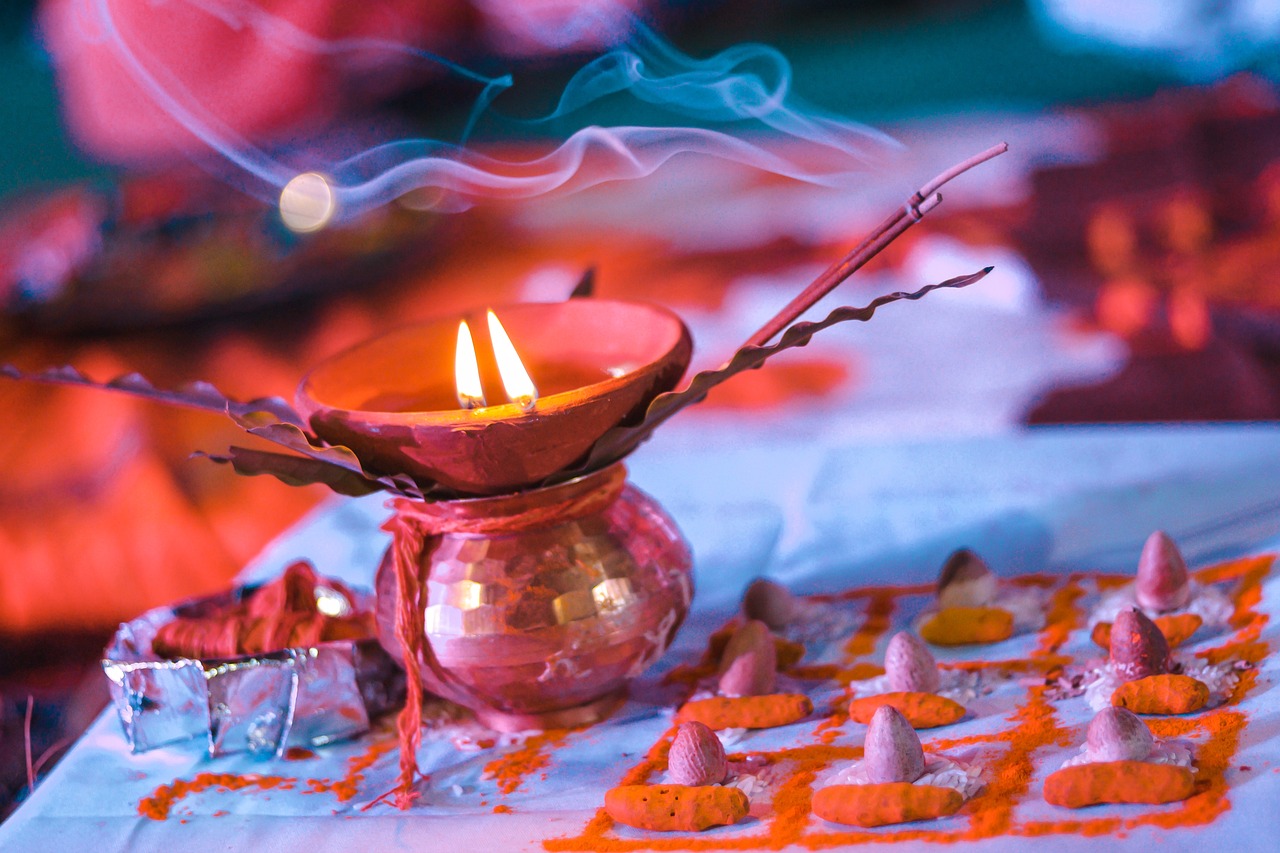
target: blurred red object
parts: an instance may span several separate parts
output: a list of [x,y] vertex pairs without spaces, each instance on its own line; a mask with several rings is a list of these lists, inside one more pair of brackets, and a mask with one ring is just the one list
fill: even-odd
[[385,0],[363,4],[329,0],[238,0],[150,3],[110,0],[45,0],[40,17],[45,41],[54,59],[66,119],[73,137],[94,156],[122,164],[153,163],[179,154],[209,152],[214,136],[232,147],[286,140],[395,93],[407,85],[450,72],[426,53],[465,63],[466,54],[535,55],[606,46],[622,38],[631,27],[631,10],[643,0],[570,2],[562,0]]
[[[16,415],[19,428],[0,431],[0,462],[7,474],[0,492],[0,559],[9,569],[0,576],[0,621],[6,634],[108,625],[125,615],[193,592],[217,590],[234,571],[233,561],[159,458],[147,446],[146,425],[135,403],[118,397],[7,382],[0,384],[3,409]],[[113,359],[100,355],[84,359],[98,369],[119,366]]]
[[[340,52],[334,44],[340,40],[386,40],[422,49],[445,46],[461,38],[469,16],[465,3],[393,0],[357,5],[330,0],[250,0],[222,3],[142,3],[105,0],[47,0],[41,13],[42,31],[56,64],[65,113],[71,133],[93,154],[119,163],[136,163],[183,152],[207,150],[208,144],[175,118],[148,88],[147,79],[213,130],[253,140],[272,139],[288,128],[313,126],[331,119],[355,98],[366,99],[402,76],[407,57],[383,51]],[[353,77],[390,62],[380,79],[362,79],[359,90],[347,84]]]

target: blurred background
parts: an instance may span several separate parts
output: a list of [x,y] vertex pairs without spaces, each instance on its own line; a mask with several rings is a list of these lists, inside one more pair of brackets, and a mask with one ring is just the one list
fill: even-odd
[[[205,379],[233,397],[290,396],[308,365],[386,328],[480,304],[563,298],[591,267],[601,295],[662,301],[688,320],[697,342],[695,367],[718,364],[767,317],[938,170],[1003,139],[1011,153],[956,182],[942,206],[830,298],[826,308],[996,265],[982,285],[893,309],[866,327],[845,328],[724,387],[679,419],[689,444],[765,441],[778,432],[835,443],[1011,433],[1033,424],[1274,420],[1280,410],[1280,3],[1251,0],[920,0],[567,3],[556,0],[388,0],[354,5],[332,0],[124,3],[107,0],[11,0],[0,7],[0,117],[0,361],[28,370],[71,363],[100,380],[137,370],[162,388]],[[97,657],[116,625],[150,607],[225,587],[262,546],[327,496],[190,459],[193,449],[219,451],[242,434],[224,419],[101,393],[0,380],[0,815],[13,806],[106,702]],[[804,128],[827,130],[839,115],[841,180],[808,182],[718,157],[678,154],[644,177],[577,172],[559,190],[476,199],[432,185],[397,185],[367,205],[335,207],[304,191],[289,223],[279,204],[290,175],[378,150],[352,168],[353,181],[422,155],[538,162],[587,126],[702,127],[767,144],[810,178],[829,166]],[[645,43],[649,62],[682,69],[668,42],[724,84],[789,88],[791,136],[753,125],[751,111],[729,115],[590,78],[605,95],[576,110],[560,110],[578,72],[612,50]],[[711,61],[743,42],[777,49],[721,64]]]

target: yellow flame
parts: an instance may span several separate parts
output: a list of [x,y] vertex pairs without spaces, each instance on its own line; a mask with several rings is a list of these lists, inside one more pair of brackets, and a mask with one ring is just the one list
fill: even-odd
[[281,191],[279,205],[282,220],[290,230],[300,233],[313,232],[324,228],[334,216],[337,206],[332,187],[324,176],[315,172],[306,172],[293,177]]
[[455,389],[460,406],[465,409],[470,409],[485,405],[485,401],[473,339],[467,323],[463,320],[459,325],[456,347],[455,364]]
[[527,411],[533,408],[537,400],[537,390],[505,330],[496,316],[492,311],[487,311],[487,317],[490,335],[499,372],[505,390],[509,400]]

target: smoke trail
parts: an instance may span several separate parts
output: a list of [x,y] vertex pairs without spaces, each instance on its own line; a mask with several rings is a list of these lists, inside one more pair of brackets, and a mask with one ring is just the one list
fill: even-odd
[[[146,63],[143,48],[128,43],[116,25],[107,0],[76,0],[84,26],[80,34],[87,41],[104,40],[110,45],[132,79],[153,102],[222,157],[278,192],[298,172],[238,134],[201,105],[182,83],[157,62]],[[387,40],[367,38],[323,40],[243,0],[185,0],[190,5],[236,29],[253,29],[265,37],[303,52],[336,56],[385,52],[431,63],[484,86],[473,107],[466,134],[498,93],[511,85],[510,75],[491,79],[429,52]]]
[[[185,0],[236,29],[249,29],[290,49],[355,61],[377,52],[433,64],[480,87],[460,143],[418,138],[380,144],[344,160],[289,163],[250,142],[211,114],[175,78],[124,38],[112,19],[109,0],[81,0],[100,37],[106,40],[140,88],[161,108],[227,160],[279,194],[302,171],[324,192],[328,212],[349,218],[414,190],[434,189],[438,210],[460,211],[485,198],[521,198],[579,191],[604,182],[645,177],[678,155],[712,156],[804,182],[836,187],[852,184],[870,161],[897,144],[872,129],[803,105],[791,95],[792,70],[780,52],[763,45],[737,45],[703,60],[683,54],[623,10],[629,26],[619,34],[627,40],[581,68],[566,85],[554,109],[544,117],[519,123],[543,127],[579,115],[604,99],[622,94],[698,124],[718,124],[720,129],[700,127],[587,126],[571,134],[545,155],[524,161],[503,161],[471,151],[462,144],[483,114],[493,115],[493,100],[513,83],[510,76],[487,77],[436,55],[394,42],[369,38],[323,40],[245,0]],[[617,29],[619,7],[587,12],[573,21],[571,33]],[[565,29],[534,33],[554,45],[567,38]]]

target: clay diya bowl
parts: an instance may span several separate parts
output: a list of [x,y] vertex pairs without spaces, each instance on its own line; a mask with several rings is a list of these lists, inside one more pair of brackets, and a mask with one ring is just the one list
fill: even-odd
[[[379,473],[401,473],[442,484],[462,494],[485,495],[502,494],[533,486],[580,460],[610,428],[640,419],[652,398],[675,387],[687,367],[692,351],[691,338],[681,319],[666,309],[648,304],[591,298],[555,303],[524,303],[495,308],[540,395],[529,412],[505,399],[482,314],[443,318],[394,331],[356,346],[319,364],[300,382],[296,403],[316,434],[331,443],[349,446],[367,467]],[[487,399],[498,403],[468,410],[459,407],[453,383],[458,324],[466,318],[474,336]]]

